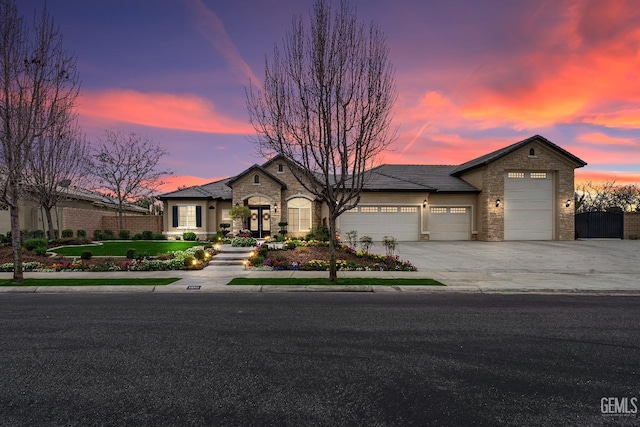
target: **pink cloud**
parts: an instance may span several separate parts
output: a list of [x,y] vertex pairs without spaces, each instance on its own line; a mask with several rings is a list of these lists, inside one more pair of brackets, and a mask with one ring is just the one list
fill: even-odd
[[80,116],[88,119],[129,123],[154,127],[212,133],[233,134],[243,134],[250,133],[254,130],[246,123],[242,123],[216,112],[213,103],[200,97],[189,95],[179,95],[164,93],[142,93],[131,90],[123,90],[118,89],[102,92],[84,91],[81,96],[77,110]]

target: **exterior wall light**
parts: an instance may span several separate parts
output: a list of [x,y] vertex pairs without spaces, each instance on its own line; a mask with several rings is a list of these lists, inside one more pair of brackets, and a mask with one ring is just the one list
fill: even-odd
[[497,198],[495,206],[498,207],[500,207],[501,203],[501,201],[502,200],[498,199]]
[[278,204],[276,201],[274,204],[274,212],[277,213],[278,208]]
[[571,199],[567,199],[566,204],[565,206],[568,207],[570,207],[572,202]]
[[427,199],[424,199],[423,204],[422,203],[423,208],[426,208],[427,204]]

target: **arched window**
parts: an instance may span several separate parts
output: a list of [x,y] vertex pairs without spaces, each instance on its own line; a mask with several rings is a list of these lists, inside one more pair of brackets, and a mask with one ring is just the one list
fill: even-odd
[[292,232],[307,231],[311,231],[312,221],[311,215],[312,207],[312,202],[308,199],[300,197],[291,199],[287,203],[287,213],[288,231]]
[[529,156],[535,156],[535,150],[534,148],[530,148],[529,152]]
[[255,176],[254,174],[254,184],[260,184],[260,176],[256,174]]

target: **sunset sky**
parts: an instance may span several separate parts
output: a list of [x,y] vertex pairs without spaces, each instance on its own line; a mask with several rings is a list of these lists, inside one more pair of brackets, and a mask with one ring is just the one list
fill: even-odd
[[[634,0],[352,0],[361,21],[376,21],[386,34],[399,90],[393,119],[400,136],[382,160],[386,163],[429,164],[458,164],[538,133],[589,163],[576,172],[577,179],[598,181],[614,179],[619,183],[640,182],[640,8]],[[147,134],[170,153],[163,162],[176,173],[164,190],[168,191],[180,185],[195,185],[234,175],[251,165],[265,161],[255,156],[243,91],[250,81],[262,83],[265,55],[271,56],[274,43],[281,44],[295,14],[308,15],[314,0],[47,0],[48,8],[64,36],[64,46],[77,55],[82,87],[78,110],[82,126],[90,141],[97,142],[107,127]],[[19,12],[30,19],[34,10],[43,6],[43,0],[18,0]]]

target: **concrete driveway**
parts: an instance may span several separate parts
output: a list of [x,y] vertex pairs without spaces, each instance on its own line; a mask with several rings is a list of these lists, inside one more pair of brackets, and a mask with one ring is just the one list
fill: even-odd
[[[624,240],[582,240],[578,241],[508,242],[401,242],[397,250],[401,258],[411,261],[421,272],[454,286],[473,286],[486,291],[497,289],[528,289],[611,291],[640,291],[640,241]],[[375,247],[378,252],[384,252],[383,247]]]

